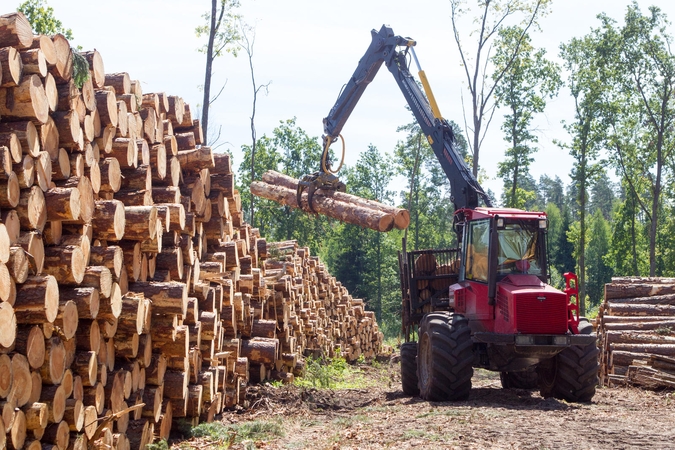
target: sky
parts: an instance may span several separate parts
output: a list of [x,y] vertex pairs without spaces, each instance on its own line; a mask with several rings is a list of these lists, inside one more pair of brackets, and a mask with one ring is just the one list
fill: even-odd
[[[296,118],[297,124],[311,136],[321,137],[323,130],[322,121],[333,105],[343,85],[348,81],[371,40],[370,31],[386,24],[397,34],[417,40],[416,52],[430,82],[443,116],[462,125],[468,97],[466,78],[452,32],[449,0],[419,0],[415,2],[400,0],[241,0],[239,11],[246,23],[254,27],[253,64],[257,84],[269,84],[268,93],[258,95],[255,123],[258,137],[271,134],[281,121]],[[128,72],[132,79],[140,79],[144,92],[163,92],[183,97],[194,113],[201,110],[205,56],[196,50],[205,44],[205,38],[197,38],[195,28],[205,22],[202,15],[210,9],[209,0],[128,0],[104,1],[46,0],[65,27],[73,29],[74,43],[85,50],[97,49],[102,56],[107,73]],[[395,129],[412,121],[404,99],[391,75],[383,68],[368,88],[342,131],[346,144],[346,164],[355,164],[359,154],[371,144],[384,152],[392,152],[397,142],[405,137]],[[253,92],[248,58],[242,51],[237,58],[227,54],[214,62],[213,92],[224,86],[222,94],[211,107],[209,127],[220,127],[222,150],[226,148],[234,154],[236,165],[241,159],[240,146],[251,143],[250,121]],[[584,35],[599,24],[596,15],[602,12],[622,23],[629,0],[553,0],[550,13],[540,21],[541,31],[532,34],[532,45],[545,48],[550,59],[559,62],[558,49],[560,44]],[[559,95],[535,121],[539,142],[530,173],[537,179],[540,175],[559,176],[567,185],[572,164],[571,157],[553,142],[569,140],[561,121],[573,119],[573,105],[567,89],[563,88]],[[500,129],[502,118],[498,113],[493,120],[481,149],[480,164],[487,179],[482,180],[482,185],[499,195],[503,181],[496,179],[498,161],[502,161],[507,144]],[[671,0],[637,1],[644,13],[652,5],[660,7],[671,19],[675,19],[675,3]],[[470,13],[460,23],[463,41],[471,43],[469,33],[474,27]],[[8,11],[16,8],[20,1],[0,0]]]

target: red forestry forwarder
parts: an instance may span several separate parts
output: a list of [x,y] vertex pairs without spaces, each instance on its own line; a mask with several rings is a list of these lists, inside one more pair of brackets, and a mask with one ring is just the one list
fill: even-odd
[[[372,30],[372,42],[324,122],[324,148],[319,171],[303,178],[298,189],[298,197],[305,188],[311,194],[316,190],[345,189],[330,166],[330,145],[336,141],[343,126],[369,83],[384,63],[394,77],[449,180],[455,209],[454,224],[460,248],[452,249],[407,251],[405,239],[399,257],[402,298],[402,323],[406,341],[401,347],[401,374],[403,392],[433,401],[462,400],[469,398],[474,367],[500,371],[503,388],[539,388],[542,395],[577,402],[590,401],[594,395],[598,379],[598,351],[592,325],[579,314],[576,274],[565,273],[566,287],[563,293],[549,285],[547,245],[547,218],[545,213],[492,207],[491,202],[456,150],[452,129],[440,113],[425,75],[419,66],[414,50],[415,40],[394,35],[391,28],[384,26],[378,31]],[[426,96],[409,71],[411,55],[415,61]]]

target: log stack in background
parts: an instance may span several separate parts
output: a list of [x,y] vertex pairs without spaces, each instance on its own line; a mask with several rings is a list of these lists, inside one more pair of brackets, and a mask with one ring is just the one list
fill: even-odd
[[605,287],[605,301],[601,308],[596,322],[601,352],[600,379],[603,385],[627,383],[652,388],[675,387],[675,278],[649,278],[628,277],[614,278]]
[[0,445],[12,448],[141,448],[156,438],[167,438],[174,420],[212,420],[221,410],[244,404],[246,383],[272,378],[289,381],[304,371],[303,354],[339,354],[350,360],[375,356],[383,341],[372,313],[364,310],[363,301],[351,297],[318,260],[294,242],[269,243],[244,221],[228,155],[216,154],[203,145],[201,127],[180,97],[141,92],[141,85],[126,73],[105,74],[102,57],[95,51],[82,53],[90,65],[90,79],[79,89],[72,80],[72,50],[64,36],[34,36],[24,16],[14,13],[0,16],[0,338]]

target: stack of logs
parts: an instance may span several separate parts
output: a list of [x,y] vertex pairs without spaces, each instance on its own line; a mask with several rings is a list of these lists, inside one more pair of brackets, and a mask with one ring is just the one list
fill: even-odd
[[599,345],[601,349],[600,380],[603,385],[618,384],[631,384],[652,388],[675,387],[675,278],[613,278],[611,283],[605,285],[605,301],[601,306],[599,314],[596,320]]
[[202,144],[201,126],[180,97],[142,92],[140,82],[131,80],[127,73],[105,74],[102,58],[96,51],[82,53],[90,65],[90,78],[79,88],[72,78],[73,52],[64,36],[35,36],[22,13],[0,16],[0,378],[0,448],[143,448],[155,438],[167,438],[174,420],[212,420],[217,413],[245,402],[245,384],[271,377],[289,381],[303,370],[302,355],[307,352],[339,353],[350,359],[375,355],[383,339],[371,314],[338,283],[318,260],[294,242],[270,244],[242,219],[239,192],[235,189],[229,154],[215,154]]

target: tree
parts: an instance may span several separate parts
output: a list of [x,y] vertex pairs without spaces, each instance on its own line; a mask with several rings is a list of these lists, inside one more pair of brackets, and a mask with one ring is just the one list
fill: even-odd
[[[68,41],[73,40],[72,30],[63,26],[62,22],[55,17],[53,8],[47,5],[46,0],[28,0],[18,6],[17,10],[23,13],[31,25],[35,33],[47,35],[62,34]],[[73,64],[73,71],[72,78],[78,88],[82,88],[83,84],[89,79],[90,75],[89,65],[85,58],[80,54],[81,47],[72,48]]]
[[[304,130],[296,126],[295,118],[280,122],[280,125],[273,130],[273,136],[269,137],[263,135],[258,141],[253,177],[257,179],[267,170],[276,170],[295,178],[311,172],[320,158],[322,149],[317,137],[309,137]],[[300,210],[280,205],[274,202],[260,199],[258,204],[257,213],[257,225],[269,240],[286,240],[295,239],[311,248],[316,255],[324,247],[324,237],[329,230],[329,220],[323,215],[312,215]],[[242,211],[250,211],[251,196],[248,188],[251,181],[251,146],[242,146],[244,158],[239,168],[239,186],[242,193]]]
[[668,162],[672,159],[675,142],[673,131],[675,112],[675,57],[670,48],[672,37],[667,33],[668,21],[658,7],[649,7],[649,15],[643,15],[635,1],[627,10],[624,27],[617,28],[615,22],[606,16],[601,15],[603,46],[600,53],[609,85],[613,87],[609,101],[612,107],[607,114],[611,132],[607,145],[613,150],[615,165],[649,222],[649,276],[657,276],[657,253],[660,215],[664,187],[669,175]]
[[[408,240],[410,249],[442,247],[448,247],[456,244],[456,237],[452,227],[454,211],[452,207],[450,184],[433,151],[416,121],[397,129],[407,133],[405,139],[397,143],[394,153],[394,159],[398,173],[406,178],[407,182],[406,190],[400,192],[402,199],[402,204],[409,209],[411,216],[411,223],[407,231],[411,236]],[[462,155],[466,156],[466,142],[460,136],[455,143],[457,151]],[[454,122],[450,122],[451,129],[456,132],[460,129]]]
[[[396,288],[396,278],[391,275],[395,273],[391,268],[396,266],[396,256],[394,242],[389,235],[351,225],[339,224],[334,229],[332,251],[327,254],[329,266],[350,291],[368,299],[370,307],[375,311],[377,320],[381,322],[384,299],[391,290]],[[392,204],[393,192],[389,191],[388,187],[394,175],[393,165],[389,156],[380,154],[376,147],[370,145],[366,151],[361,154],[355,166],[346,170],[346,177],[350,192],[357,196]]]
[[519,181],[529,175],[529,167],[533,159],[531,155],[538,150],[532,144],[538,143],[538,138],[530,126],[535,114],[542,113],[546,105],[545,97],[551,98],[556,95],[562,82],[559,75],[560,69],[558,65],[547,60],[543,49],[536,50],[532,47],[529,36],[518,27],[505,27],[500,30],[495,55],[491,58],[496,69],[493,78],[501,74],[501,79],[495,80],[495,105],[509,110],[501,127],[505,135],[504,139],[511,145],[505,152],[506,160],[499,163],[498,175],[504,180],[505,206],[509,207],[524,208],[526,201],[519,193],[531,198],[536,194],[524,192]]
[[586,285],[586,255],[588,190],[591,180],[601,169],[601,165],[597,162],[605,137],[605,128],[602,122],[602,118],[605,111],[605,85],[601,76],[602,64],[598,59],[596,51],[598,43],[597,32],[582,38],[574,38],[569,43],[561,45],[561,56],[569,75],[567,83],[574,101],[574,120],[564,125],[573,140],[567,144],[559,143],[563,148],[567,148],[575,160],[571,175],[576,193],[579,220],[577,229],[572,226],[570,236],[576,237],[576,253],[578,268],[580,308],[583,315],[585,311]]
[[[502,78],[520,52],[520,44],[530,29],[537,24],[537,20],[546,13],[551,0],[481,0],[477,2],[480,11],[473,21],[480,26],[475,33],[478,37],[472,60],[469,49],[460,38],[459,22],[461,17],[466,14],[469,9],[465,7],[466,0],[450,0],[451,8],[451,18],[454,36],[465,73],[471,98],[471,124],[466,126],[469,144],[472,154],[472,166],[474,177],[478,176],[480,147],[494,112],[494,106],[491,101],[495,86]],[[492,40],[509,19],[511,20],[518,16],[522,16],[521,26],[523,33],[517,40],[512,52],[505,60],[504,67],[490,75],[491,66],[482,62],[483,58],[490,60],[484,53],[489,53]]]
[[[253,49],[255,41],[255,29],[254,29],[240,21],[241,39],[241,46],[248,57],[251,79],[253,96],[252,97],[252,110],[250,120],[251,136],[250,159],[251,181],[255,180],[255,162],[257,142],[257,137],[255,123],[255,119],[258,93],[263,89],[266,95],[271,82],[260,85],[256,84],[255,75],[253,64]],[[249,219],[251,226],[255,226],[255,206],[254,208],[255,198],[251,195],[250,202],[250,212]]]
[[543,209],[550,203],[555,204],[559,210],[563,211],[565,203],[565,197],[564,186],[561,179],[557,176],[553,179],[546,175],[541,175],[537,187],[537,204],[539,209]]
[[[625,198],[617,207],[613,215],[612,234],[609,252],[607,257],[610,262],[614,272],[619,274],[637,276],[648,273],[648,254],[645,227],[639,217],[641,212],[632,189],[625,189]],[[623,184],[628,184],[624,179]]]
[[28,0],[18,6],[17,10],[23,13],[32,26],[34,32],[38,34],[51,35],[59,33],[64,35],[69,40],[73,40],[72,30],[63,26],[62,22],[55,17],[53,8],[47,5],[47,0]]
[[[282,160],[282,157],[275,146],[273,139],[267,136],[263,136],[256,141],[256,156],[254,161],[252,157],[252,146],[246,145],[241,146],[243,160],[239,166],[237,179],[239,183],[242,209],[248,222],[252,223],[250,215],[252,208],[253,197],[247,187],[255,180],[259,180],[264,172],[271,170],[279,171]],[[259,228],[262,236],[272,237],[277,226],[275,221],[279,219],[279,205],[269,200],[263,199],[255,199],[258,206],[256,227]]]
[[[197,37],[208,35],[208,44],[199,50],[206,54],[205,79],[204,77],[202,115],[201,124],[204,135],[204,145],[211,142],[208,128],[209,108],[222,92],[224,86],[216,96],[211,97],[211,86],[214,59],[225,53],[230,53],[236,56],[239,48],[238,44],[240,37],[238,24],[241,17],[233,11],[240,6],[239,0],[211,0],[211,10],[202,16],[208,23],[196,28]],[[217,142],[217,136],[212,142]]]
[[610,236],[611,232],[610,225],[604,217],[601,209],[596,209],[591,219],[590,226],[590,242],[588,243],[587,258],[587,270],[588,272],[587,293],[593,306],[599,305],[604,297],[604,288],[605,284],[611,282],[612,270],[610,266],[607,262],[607,256],[610,246]]
[[606,171],[602,170],[598,174],[592,185],[590,192],[590,197],[589,210],[594,213],[596,210],[600,210],[605,220],[611,220],[613,212],[616,195],[614,189],[614,184],[607,175]]

